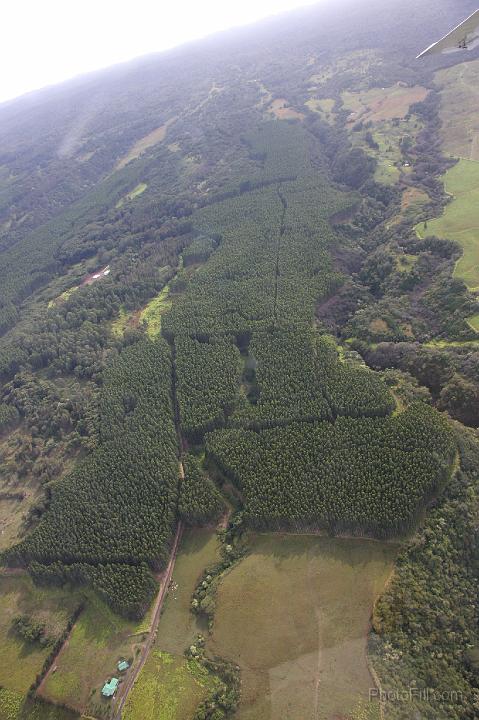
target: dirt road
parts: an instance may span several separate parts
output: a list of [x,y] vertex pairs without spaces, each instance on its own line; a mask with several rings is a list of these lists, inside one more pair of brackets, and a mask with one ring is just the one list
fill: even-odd
[[122,711],[129,694],[137,678],[147,659],[155,640],[163,604],[171,579],[175,563],[177,553],[183,530],[183,523],[179,521],[170,557],[167,567],[161,577],[159,591],[154,605],[150,632],[137,661],[131,670],[125,682],[121,683],[116,700],[116,706],[112,716],[115,720],[121,720]]

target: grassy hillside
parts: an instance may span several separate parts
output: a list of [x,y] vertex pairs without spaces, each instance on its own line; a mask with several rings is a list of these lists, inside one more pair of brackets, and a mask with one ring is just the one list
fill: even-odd
[[479,164],[473,160],[461,159],[456,165],[447,172],[444,178],[445,189],[452,199],[440,218],[430,220],[416,227],[419,236],[424,238],[433,235],[455,241],[463,248],[463,254],[456,264],[454,275],[465,282],[469,289],[474,290],[479,289],[479,244],[477,240],[479,228]]

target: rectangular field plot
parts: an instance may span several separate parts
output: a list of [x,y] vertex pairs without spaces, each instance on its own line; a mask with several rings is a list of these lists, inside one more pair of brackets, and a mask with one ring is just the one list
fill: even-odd
[[93,714],[108,707],[109,701],[102,698],[100,693],[102,685],[113,676],[123,676],[117,670],[117,664],[120,659],[127,658],[131,665],[137,654],[137,650],[148,633],[149,625],[147,616],[141,623],[130,622],[113,613],[94,593],[88,593],[87,605],[74,626],[70,636],[56,661],[56,671],[49,674],[40,689],[41,696],[49,701],[60,704],[64,704],[79,711],[87,711]]
[[[367,664],[366,643],[373,604],[392,571],[397,546],[373,541],[276,534],[251,536],[252,552],[226,575],[219,586],[213,633],[207,645],[209,651],[238,663],[241,669],[242,691],[237,720],[336,720],[348,717],[368,701],[368,690],[374,686]],[[369,705],[367,717],[379,717],[377,708]]]

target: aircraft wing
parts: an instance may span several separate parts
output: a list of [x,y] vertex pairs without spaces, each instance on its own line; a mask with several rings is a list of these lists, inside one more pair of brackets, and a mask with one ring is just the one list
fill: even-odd
[[441,39],[431,45],[418,55],[416,59],[432,54],[449,53],[467,49],[471,50],[479,44],[479,8],[469,17]]

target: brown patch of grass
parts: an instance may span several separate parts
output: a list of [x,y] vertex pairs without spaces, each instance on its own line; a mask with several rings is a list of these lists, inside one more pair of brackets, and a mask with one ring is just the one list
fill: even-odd
[[304,114],[297,111],[293,108],[290,107],[288,101],[284,98],[278,98],[273,100],[268,108],[268,112],[273,114],[276,118],[285,120],[290,119],[296,119],[303,120],[305,116]]
[[344,92],[343,97],[344,106],[352,112],[349,122],[354,123],[359,121],[376,123],[385,120],[391,120],[395,118],[403,119],[408,113],[411,105],[424,100],[430,91],[422,86],[405,87],[398,84],[389,88],[380,89],[375,88],[366,92],[358,93]]
[[115,167],[115,170],[119,170],[126,166],[131,161],[141,156],[148,148],[152,147],[165,139],[169,127],[177,120],[177,115],[176,117],[171,118],[159,127],[155,129],[135,143],[127,154],[127,155],[118,161]]
[[389,329],[388,325],[385,320],[380,318],[376,318],[370,322],[369,326],[369,330],[374,333],[379,334],[388,333]]

